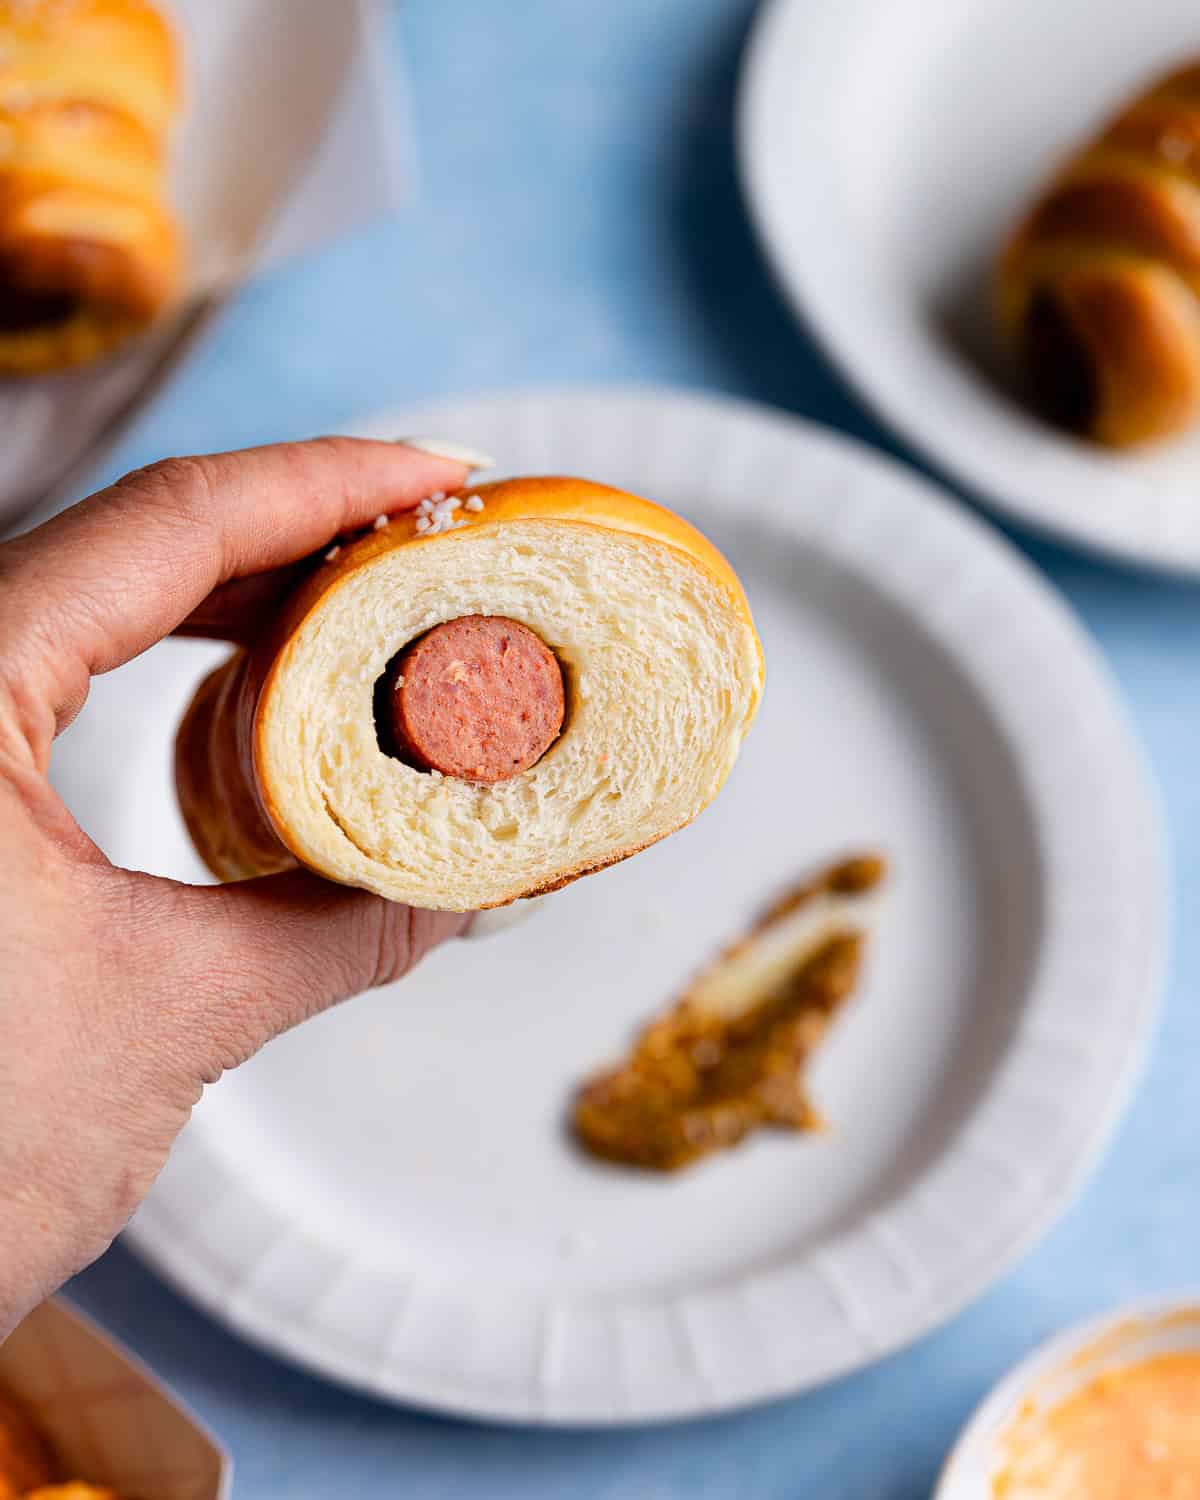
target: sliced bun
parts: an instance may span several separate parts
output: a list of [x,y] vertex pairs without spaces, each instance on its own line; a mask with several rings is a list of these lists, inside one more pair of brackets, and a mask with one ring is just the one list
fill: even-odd
[[[232,879],[303,863],[326,877],[421,907],[460,910],[493,907],[550,890],[630,855],[688,823],[712,800],[730,771],[759,704],[763,675],[761,651],[741,585],[717,550],[678,516],[632,495],[573,478],[511,480],[476,490],[482,504],[454,512],[461,524],[448,531],[417,530],[421,518],[410,514],[342,549],[299,590],[263,647],[236,655],[201,687],[180,731],[176,761],[181,804],[197,847],[217,876]],[[524,624],[554,651],[566,683],[566,717],[560,734],[536,763],[506,780],[482,784],[415,768],[381,747],[375,709],[377,686],[400,651],[435,626],[465,616],[501,616]]]

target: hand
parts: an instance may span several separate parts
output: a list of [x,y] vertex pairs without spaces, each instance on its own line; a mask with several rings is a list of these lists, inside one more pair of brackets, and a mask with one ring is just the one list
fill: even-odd
[[398,907],[300,872],[221,887],[194,887],[114,867],[78,826],[47,780],[52,741],[83,708],[91,677],[116,668],[174,630],[250,643],[317,551],[339,533],[366,526],[381,512],[410,508],[429,492],[458,488],[468,477],[466,465],[393,444],[330,439],[211,457],[168,460],[129,477],[0,549],[0,1339],[39,1301],[105,1249],[147,1192],[203,1088],[294,1024],[365,988],[398,979],[437,943],[463,930],[465,918]]

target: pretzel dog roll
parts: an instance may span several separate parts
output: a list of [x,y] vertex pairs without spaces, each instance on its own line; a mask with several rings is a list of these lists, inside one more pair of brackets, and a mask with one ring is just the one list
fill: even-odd
[[1062,168],[1016,231],[1001,260],[998,277],[999,317],[1024,371],[1033,401],[1049,419],[1077,434],[1111,446],[1129,445],[1176,432],[1200,414],[1200,66],[1198,62],[1165,76],[1122,109],[1092,141]]
[[0,1390],[0,1497],[23,1495],[53,1482],[57,1468],[49,1443],[36,1424],[30,1412],[14,1398]]
[[329,878],[427,909],[472,910],[540,894],[632,854],[688,823],[712,800],[730,771],[757,709],[763,674],[761,651],[741,584],[719,552],[684,520],[644,499],[576,478],[510,480],[425,506],[338,550],[293,597],[262,646],[236,654],[201,685],[178,732],[176,767],[180,804],[197,849],[218,878],[239,878],[282,870],[297,861]]
[[77,365],[102,357],[145,328],[174,296],[180,280],[180,238],[165,196],[168,140],[179,101],[179,65],[175,38],[164,16],[145,0],[0,0],[0,375],[29,375]]

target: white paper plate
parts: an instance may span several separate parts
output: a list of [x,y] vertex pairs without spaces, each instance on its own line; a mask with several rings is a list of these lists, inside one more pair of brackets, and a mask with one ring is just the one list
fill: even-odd
[[1001,1380],[973,1414],[946,1463],[933,1500],[996,1500],[993,1482],[1006,1463],[1006,1438],[1015,1419],[1032,1409],[1043,1410],[1065,1399],[1107,1370],[1163,1354],[1200,1351],[1200,1300],[1196,1296],[1138,1303],[1074,1327],[1043,1345]]
[[[139,1250],[192,1297],[255,1341],[384,1396],[481,1416],[549,1422],[617,1422],[697,1415],[800,1389],[867,1363],[930,1327],[984,1289],[1066,1202],[1117,1117],[1153,1019],[1163,945],[1164,877],[1156,801],[1107,675],[1068,612],[1008,546],[909,472],[825,431],[747,407],[680,394],[577,393],[480,398],[391,414],[370,425],[375,433],[444,432],[500,455],[508,471],[575,471],[646,493],[686,512],[727,550],[745,581],[764,638],[769,676],[763,712],[728,788],[697,824],[639,857],[551,897],[533,921],[486,942],[444,950],[402,986],[366,997],[291,1034],[208,1094],[130,1233]],[[573,1084],[624,1047],[636,1027],[781,884],[840,850],[881,847],[896,866],[867,983],[818,1060],[816,1090],[836,1128],[827,1138],[773,1136],[669,1181],[591,1163],[570,1147],[562,1123]],[[169,742],[182,707],[215,648],[175,641],[96,684],[87,712],[55,752],[57,784],[113,858],[188,879],[201,875],[178,820],[168,778]]]
[[952,0],[772,0],[764,8],[745,61],[739,126],[741,166],[749,201],[783,289],[868,400],[912,442],[965,485],[1022,523],[1111,555],[1173,570],[1200,571],[1200,427],[1182,440],[1127,457],[1108,454],[1053,432],[1007,394],[988,314],[989,267],[1006,232],[1059,157],[1155,71],[1200,52],[1200,17],[1192,0]]

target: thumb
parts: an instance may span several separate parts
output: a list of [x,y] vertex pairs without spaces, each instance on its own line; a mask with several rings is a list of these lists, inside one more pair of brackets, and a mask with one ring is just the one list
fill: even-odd
[[180,887],[189,941],[190,999],[182,1004],[191,1038],[188,1054],[206,1080],[246,1060],[269,1040],[311,1016],[355,994],[402,978],[436,946],[467,931],[472,915],[421,910],[328,882],[302,870],[218,887]]

